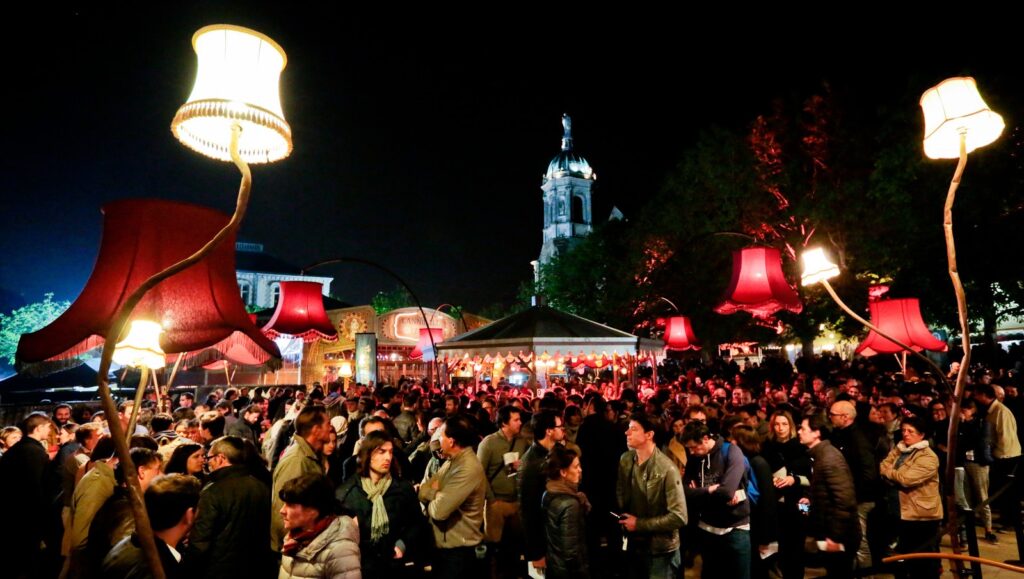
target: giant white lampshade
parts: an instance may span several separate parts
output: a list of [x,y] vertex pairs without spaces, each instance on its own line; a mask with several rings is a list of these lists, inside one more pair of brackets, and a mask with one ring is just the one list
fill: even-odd
[[951,159],[960,157],[960,133],[966,134],[966,152],[969,153],[996,140],[1004,129],[1004,121],[1000,115],[990,110],[979,93],[974,79],[970,77],[955,77],[946,80],[924,92],[920,101],[924,114],[925,126],[924,149],[927,156],[934,159]]
[[143,320],[135,320],[131,322],[129,334],[121,341],[116,344],[112,360],[119,365],[151,369],[165,368],[166,361],[165,354],[159,343],[159,337],[163,330],[160,324],[156,322]]
[[239,155],[247,163],[268,163],[288,157],[292,149],[291,130],[283,115],[279,91],[279,77],[287,62],[285,52],[275,41],[256,31],[233,25],[213,25],[202,28],[194,34],[192,44],[199,60],[195,84],[187,102],[179,108],[171,126],[173,134],[186,146],[204,155],[230,162],[231,126],[238,123],[242,130],[239,142]]
[[822,248],[818,247],[803,252],[801,256],[803,264],[803,270],[801,278],[803,286],[814,285],[824,280],[830,279],[839,275],[840,271],[837,265],[830,260],[825,254]]

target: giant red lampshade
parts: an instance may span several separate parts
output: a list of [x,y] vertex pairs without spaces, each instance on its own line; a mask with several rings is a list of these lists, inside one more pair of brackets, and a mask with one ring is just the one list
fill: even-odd
[[[923,320],[920,310],[919,300],[915,298],[902,298],[869,302],[871,322],[885,333],[906,344],[915,350],[947,351],[947,343],[933,336]],[[871,330],[854,352],[866,356],[872,356],[878,354],[892,354],[904,351],[902,347]]]
[[316,282],[294,281],[282,281],[280,285],[280,294],[275,312],[269,322],[264,326],[263,331],[272,338],[285,337],[299,338],[306,342],[319,340],[334,341],[338,338],[337,331],[327,316],[323,303],[322,285]]
[[695,338],[690,319],[685,316],[675,316],[667,319],[664,337],[666,347],[670,350],[686,350],[690,349],[699,350],[700,348],[696,343]]
[[443,328],[421,328],[419,331],[419,340],[408,357],[413,360],[433,361],[435,359],[434,350],[432,349],[431,336],[433,337],[433,346],[441,343],[443,339]]
[[[79,356],[102,345],[115,315],[125,298],[152,275],[194,253],[229,221],[228,216],[212,209],[185,203],[148,199],[114,201],[103,207],[104,222],[102,239],[95,267],[82,292],[68,310],[46,327],[21,337],[16,356],[19,366],[46,372],[73,364]],[[168,354],[206,350],[204,356],[208,359],[238,347],[259,363],[279,364],[280,351],[249,319],[239,294],[235,272],[235,235],[231,234],[206,257],[195,265],[161,282],[145,295],[134,310],[131,318],[158,321],[163,327],[159,345]]]
[[767,318],[783,309],[796,313],[802,312],[802,305],[796,292],[786,280],[782,272],[780,251],[776,249],[761,247],[752,247],[733,252],[733,274],[726,296],[722,303],[715,307],[715,311],[720,314],[732,314],[738,311],[746,311],[759,318]]

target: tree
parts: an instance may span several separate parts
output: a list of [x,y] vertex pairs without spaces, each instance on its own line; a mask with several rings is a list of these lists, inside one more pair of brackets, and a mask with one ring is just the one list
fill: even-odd
[[15,362],[15,356],[18,343],[22,334],[31,333],[47,325],[69,308],[71,302],[65,301],[52,301],[54,293],[46,293],[42,302],[35,302],[14,310],[9,314],[0,314],[0,360],[5,360],[12,366]]
[[399,286],[389,292],[380,291],[371,299],[371,305],[374,309],[377,315],[380,315],[393,310],[415,305],[415,301],[406,289]]

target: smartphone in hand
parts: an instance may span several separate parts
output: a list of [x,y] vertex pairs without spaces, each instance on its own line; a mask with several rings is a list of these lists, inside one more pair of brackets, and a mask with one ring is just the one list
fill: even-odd
[[620,521],[625,519],[627,517],[624,515],[613,512],[608,513],[613,517]]

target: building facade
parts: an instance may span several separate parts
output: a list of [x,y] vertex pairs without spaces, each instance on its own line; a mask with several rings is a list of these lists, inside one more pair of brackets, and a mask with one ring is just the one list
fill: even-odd
[[274,308],[280,293],[280,281],[307,281],[321,283],[323,296],[328,296],[333,277],[303,275],[301,269],[265,252],[262,244],[247,242],[236,242],[236,276],[243,303],[250,308]]

